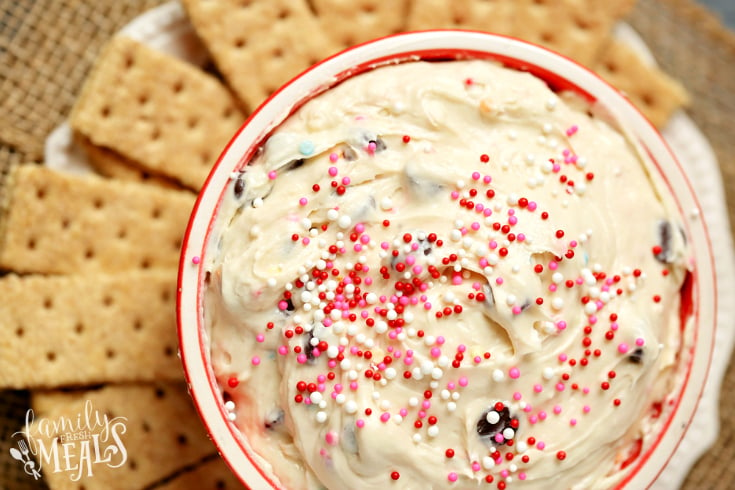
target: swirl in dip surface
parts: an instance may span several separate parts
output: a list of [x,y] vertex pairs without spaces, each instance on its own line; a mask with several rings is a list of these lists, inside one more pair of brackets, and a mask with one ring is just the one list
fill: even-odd
[[306,103],[277,128],[249,164],[233,176],[219,209],[205,263],[209,276],[204,298],[204,315],[211,342],[211,359],[232,419],[255,450],[261,466],[286,488],[373,489],[396,488],[610,488],[621,482],[656,439],[675,403],[690,334],[680,294],[692,266],[679,212],[654,167],[636,145],[577,101],[568,102],[537,77],[487,61],[409,62],[383,67],[352,77]]

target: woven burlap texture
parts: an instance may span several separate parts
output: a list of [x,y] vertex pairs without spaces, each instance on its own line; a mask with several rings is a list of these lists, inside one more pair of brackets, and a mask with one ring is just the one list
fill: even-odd
[[[50,131],[66,118],[84,79],[103,43],[133,17],[164,0],[0,0],[0,171],[0,202],[3,198],[2,178],[12,164],[41,161],[44,142]],[[735,146],[729,119],[735,111],[735,35],[723,28],[713,16],[690,0],[638,0],[637,7],[627,20],[642,36],[663,68],[684,83],[694,100],[688,112],[715,149],[724,179],[731,222],[735,222]],[[731,363],[726,375],[720,400],[721,431],[717,443],[693,469],[682,488],[688,489],[735,489],[735,419],[735,363]],[[25,392],[0,392],[0,490],[42,488],[21,471],[23,467],[9,457],[10,436],[23,422],[28,401]]]

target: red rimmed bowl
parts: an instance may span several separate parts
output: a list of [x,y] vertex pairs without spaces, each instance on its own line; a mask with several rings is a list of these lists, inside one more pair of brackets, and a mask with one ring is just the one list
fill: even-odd
[[641,146],[671,192],[682,215],[695,264],[682,292],[682,313],[692,324],[687,345],[679,354],[681,367],[674,402],[662,411],[663,420],[654,441],[637,454],[634,449],[625,463],[627,473],[618,487],[645,488],[657,479],[676,450],[694,414],[708,373],[714,338],[716,299],[713,257],[705,224],[699,214],[698,202],[684,171],[657,131],[624,97],[594,74],[570,60],[544,49],[515,39],[476,32],[460,31],[431,31],[395,35],[349,49],[311,68],[280,89],[253,114],[224,150],[201,192],[186,232],[179,273],[177,310],[181,357],[192,397],[205,425],[222,456],[244,484],[252,488],[277,487],[279,479],[258,464],[259,458],[247,439],[230,418],[223,397],[223,389],[213,371],[208,331],[204,319],[204,293],[207,271],[203,266],[214,252],[210,246],[224,192],[234,177],[253,157],[272,131],[303,104],[346,79],[385,65],[423,60],[436,61],[480,59],[497,61],[510,68],[531,73],[544,81],[556,92],[571,91],[600,109]]

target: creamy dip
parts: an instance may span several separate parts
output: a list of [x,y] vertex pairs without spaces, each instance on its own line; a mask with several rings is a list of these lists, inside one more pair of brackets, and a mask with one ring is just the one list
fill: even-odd
[[688,335],[680,315],[681,291],[691,264],[678,212],[655,168],[636,144],[576,102],[569,103],[537,77],[485,61],[413,62],[379,68],[347,80],[305,104],[276,129],[250,163],[232,176],[219,210],[205,263],[209,273],[203,307],[211,344],[211,361],[233,423],[246,437],[265,471],[286,488],[372,489],[489,488],[610,488],[619,483],[656,439],[675,403]]

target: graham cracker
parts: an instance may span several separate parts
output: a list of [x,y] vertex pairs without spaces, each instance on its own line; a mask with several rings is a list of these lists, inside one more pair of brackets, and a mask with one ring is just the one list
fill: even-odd
[[118,36],[113,38],[103,50],[85,83],[70,116],[70,123],[73,129],[87,137],[93,143],[116,152],[151,172],[169,177],[194,190],[198,190],[208,175],[219,154],[244,121],[246,116],[238,109],[237,101],[217,79],[194,66],[162,53],[124,36]]
[[159,486],[154,486],[155,490],[180,490],[203,489],[230,490],[240,490],[244,488],[242,483],[239,480],[231,471],[223,460],[218,455],[186,471],[182,472],[173,479]]
[[690,104],[689,95],[682,84],[669,76],[657,67],[648,64],[631,48],[621,41],[615,40],[608,45],[594,69],[601,76],[627,96],[634,105],[657,127],[663,127],[675,110]]
[[109,149],[98,146],[91,143],[88,138],[79,135],[75,138],[75,142],[83,149],[89,163],[98,174],[106,177],[126,181],[139,182],[159,186],[166,188],[183,189],[182,185],[175,181],[166,177],[154,174],[143,168],[138,164]]
[[178,264],[181,241],[195,198],[192,192],[158,188],[145,184],[115,181],[92,175],[73,175],[59,172],[37,165],[20,165],[10,172],[7,193],[7,201],[4,211],[0,210],[0,228],[5,230],[0,243],[0,268],[23,273],[47,273],[54,274],[158,268],[175,268]]
[[[158,383],[149,385],[109,385],[97,390],[66,393],[60,396],[56,393],[34,392],[32,396],[32,408],[40,408],[30,429],[29,447],[38,449],[40,440],[48,452],[56,440],[60,468],[56,468],[53,461],[48,462],[41,458],[43,478],[51,490],[87,490],[121,488],[152,488],[159,482],[176,475],[181,469],[190,467],[213,455],[216,448],[208,439],[183,384],[175,383]],[[93,463],[89,466],[84,465],[78,481],[72,481],[78,472],[68,471],[64,465],[63,447],[57,444],[69,444],[72,465],[78,465],[81,460],[80,455],[81,441],[73,439],[79,435],[88,437],[89,445],[93,446],[93,434],[98,434],[101,457],[110,457],[109,463],[94,463],[94,449],[91,450]],[[63,417],[76,424],[81,413],[82,430],[54,430],[53,425]],[[104,441],[104,415],[110,423],[109,433],[118,434],[119,442],[111,436]],[[86,424],[85,413],[90,413],[93,423]],[[112,453],[112,447],[116,447],[118,452]],[[98,415],[101,424],[95,423]],[[47,437],[44,428],[49,428]]]
[[106,382],[125,382],[182,379],[182,370],[177,355],[177,339],[175,317],[176,269],[160,269],[147,271],[130,271],[107,275],[91,275],[49,276],[8,274],[0,278],[0,360],[0,388],[19,389],[90,385]]
[[472,0],[455,0],[448,2],[441,0],[413,0],[407,26],[411,29],[451,28],[473,29],[511,36],[542,45],[559,52],[584,65],[591,65],[609,38],[614,23],[630,11],[636,0],[625,0],[606,2],[591,0],[496,0],[492,1]]
[[338,46],[328,38],[320,22],[310,10],[306,0],[183,0],[183,4],[196,31],[212,55],[217,66],[233,90],[248,109],[253,110],[280,86],[305,69],[337,50]]
[[405,24],[409,6],[408,0],[394,0],[389,2],[378,0],[311,0],[325,34],[337,45],[344,48],[372,39],[399,32],[405,30]]

